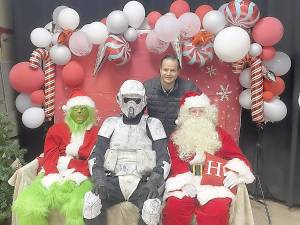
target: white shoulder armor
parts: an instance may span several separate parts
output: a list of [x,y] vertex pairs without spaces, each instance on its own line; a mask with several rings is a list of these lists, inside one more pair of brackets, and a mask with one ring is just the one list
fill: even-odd
[[167,137],[163,126],[160,120],[156,118],[150,117],[148,117],[147,122],[148,127],[151,134],[152,138],[154,141],[166,138]]
[[106,119],[105,120],[102,125],[98,133],[99,136],[104,136],[102,137],[110,138],[112,134],[115,129],[117,124],[118,124],[118,120],[121,118],[117,116],[113,117],[109,117]]

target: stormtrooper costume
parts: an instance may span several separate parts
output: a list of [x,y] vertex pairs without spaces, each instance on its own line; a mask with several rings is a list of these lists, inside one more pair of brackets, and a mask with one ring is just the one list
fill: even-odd
[[123,113],[121,116],[110,117],[105,120],[98,134],[98,141],[90,158],[90,165],[94,189],[86,194],[84,202],[84,217],[87,225],[102,225],[106,224],[105,211],[107,208],[124,201],[129,201],[138,207],[140,211],[140,215],[139,224],[157,225],[159,221],[161,201],[164,189],[164,180],[168,175],[170,167],[169,155],[167,149],[167,140],[166,135],[160,120],[144,115],[144,109],[146,105],[146,99],[144,86],[141,82],[134,80],[127,80],[122,85],[117,95],[117,101]]

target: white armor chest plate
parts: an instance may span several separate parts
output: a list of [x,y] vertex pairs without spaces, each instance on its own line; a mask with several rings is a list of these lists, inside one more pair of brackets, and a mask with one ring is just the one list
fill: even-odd
[[116,149],[122,151],[150,150],[152,150],[152,142],[150,138],[148,137],[146,129],[147,117],[143,116],[142,117],[139,123],[139,124],[134,125],[130,125],[124,124],[121,117],[118,120],[113,133],[111,137],[110,148],[111,149]]

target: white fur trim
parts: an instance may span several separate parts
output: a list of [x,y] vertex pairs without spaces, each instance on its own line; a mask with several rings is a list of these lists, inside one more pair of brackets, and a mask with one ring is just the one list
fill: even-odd
[[49,174],[43,177],[41,181],[42,185],[46,188],[48,188],[46,189],[50,188],[51,185],[56,182],[61,182],[62,180],[62,176],[60,174],[56,173],[51,173],[53,174]]
[[90,97],[86,96],[76,96],[78,97],[74,97],[68,100],[65,108],[67,111],[72,108],[72,107],[81,105],[85,106],[89,106],[93,108],[95,108],[95,103]]
[[171,177],[166,180],[165,191],[165,193],[171,192],[172,191],[179,190],[186,184],[192,184],[194,179],[194,177],[192,173],[191,172],[187,172],[185,173],[179,174],[174,177]]
[[70,180],[74,181],[77,185],[79,185],[84,181],[88,179],[87,176],[86,176],[79,172],[75,172],[65,177],[65,180]]
[[187,97],[185,100],[183,107],[189,109],[189,108],[198,107],[208,107],[210,105],[210,101],[208,97],[203,93],[200,95],[195,96]]
[[193,159],[188,163],[191,165],[198,164],[202,164],[205,160],[205,156],[204,152],[200,152],[202,153],[196,153],[196,154]]
[[72,134],[70,142],[66,147],[66,155],[69,156],[77,157],[78,155],[79,148],[80,148],[84,141],[85,132],[78,134]]
[[237,158],[234,158],[227,162],[228,163],[224,166],[227,168],[238,173],[240,182],[248,184],[253,182],[255,179],[255,178],[252,172],[251,172],[249,167],[241,160]]
[[57,167],[58,171],[61,172],[67,170],[68,168],[69,163],[72,158],[71,156],[60,156],[58,160]]
[[235,196],[234,195],[229,189],[223,186],[202,185],[201,185],[200,184],[197,188],[197,198],[200,204],[203,205],[204,205],[209,201],[216,198],[224,198],[228,197],[229,198],[234,199]]

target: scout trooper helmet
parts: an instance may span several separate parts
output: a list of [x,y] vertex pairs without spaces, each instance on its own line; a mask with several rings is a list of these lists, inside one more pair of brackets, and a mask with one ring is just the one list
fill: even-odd
[[147,105],[146,100],[145,89],[142,83],[136,80],[126,80],[121,86],[119,91],[117,95],[117,103],[118,103],[120,107],[122,112],[129,118],[133,118],[137,116],[144,108]]

